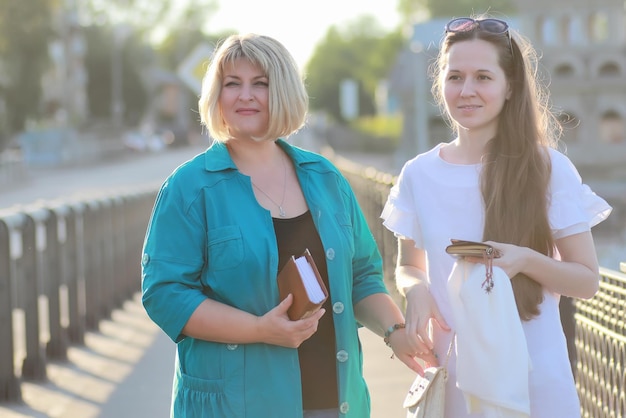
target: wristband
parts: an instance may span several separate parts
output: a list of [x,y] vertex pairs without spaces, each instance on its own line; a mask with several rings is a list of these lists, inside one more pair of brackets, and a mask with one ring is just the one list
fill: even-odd
[[384,341],[387,346],[391,346],[389,340],[390,335],[395,331],[399,329],[404,329],[405,327],[405,323],[396,323],[388,328],[385,332],[384,337]]

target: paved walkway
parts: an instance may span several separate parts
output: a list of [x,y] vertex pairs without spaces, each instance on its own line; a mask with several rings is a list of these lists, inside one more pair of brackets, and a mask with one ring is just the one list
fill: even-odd
[[[22,382],[23,404],[0,404],[0,417],[7,418],[43,417],[78,418],[168,418],[174,358],[174,345],[165,335],[145,314],[138,295],[134,299],[126,302],[122,308],[114,311],[111,318],[100,323],[100,332],[87,332],[84,347],[70,347],[67,362],[60,363],[54,362],[48,365],[48,382]],[[365,353],[365,376],[368,382],[372,398],[373,418],[403,417],[404,413],[401,405],[405,391],[412,381],[414,374],[399,361],[390,359],[390,350],[379,337],[364,328],[361,335]]]

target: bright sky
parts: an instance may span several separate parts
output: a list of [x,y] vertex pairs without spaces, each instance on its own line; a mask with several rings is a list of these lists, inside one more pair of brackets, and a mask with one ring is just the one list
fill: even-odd
[[324,36],[331,25],[341,27],[363,15],[370,15],[375,17],[383,29],[391,30],[397,27],[400,19],[396,9],[398,1],[392,0],[312,0],[308,1],[288,0],[220,0],[218,12],[211,19],[213,33],[226,29],[233,29],[240,33],[253,32],[274,37],[287,47],[302,68],[311,56],[316,45]]

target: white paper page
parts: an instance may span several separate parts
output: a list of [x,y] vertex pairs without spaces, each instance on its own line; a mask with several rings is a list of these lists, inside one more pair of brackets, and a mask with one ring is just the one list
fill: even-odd
[[304,285],[310,300],[315,303],[321,302],[324,298],[324,294],[318,282],[312,267],[304,255],[295,259],[296,265],[300,273],[304,283]]

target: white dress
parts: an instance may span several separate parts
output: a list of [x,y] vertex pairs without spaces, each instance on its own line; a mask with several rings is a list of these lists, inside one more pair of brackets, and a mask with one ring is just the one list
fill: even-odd
[[[425,250],[431,293],[448,324],[454,329],[453,317],[448,297],[446,284],[455,260],[444,251],[452,238],[481,241],[484,227],[484,214],[479,185],[480,164],[468,165],[450,164],[439,156],[442,143],[429,151],[419,155],[405,164],[389,196],[381,216],[386,227],[400,237],[405,237],[415,241],[416,247]],[[559,316],[559,295],[544,290],[544,300],[540,306],[541,314],[533,320],[522,322],[532,365],[529,380],[531,407],[531,418],[580,418],[580,406],[570,366],[565,339]],[[611,207],[583,183],[575,167],[566,156],[555,150],[550,150],[552,169],[548,217],[555,239],[586,231],[606,218],[611,213]],[[448,364],[450,373],[447,386],[446,418],[480,417],[480,415],[468,415],[462,393],[456,385],[454,350]],[[433,332],[435,351],[441,360],[445,357],[452,335],[435,326]]]

